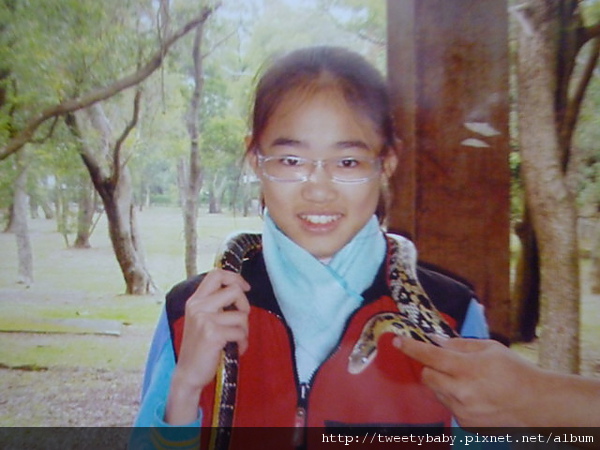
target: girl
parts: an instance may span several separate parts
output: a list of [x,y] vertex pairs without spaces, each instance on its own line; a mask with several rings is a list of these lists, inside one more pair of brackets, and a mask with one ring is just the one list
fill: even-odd
[[[215,394],[214,379],[222,350],[228,341],[237,343],[240,355],[233,425],[241,427],[271,427],[414,426],[449,426],[450,414],[420,380],[420,366],[391,345],[391,337],[382,337],[375,360],[358,374],[348,370],[348,357],[366,322],[377,313],[398,310],[396,295],[421,285],[448,323],[466,336],[488,337],[482,308],[466,287],[437,273],[416,266],[412,244],[403,238],[388,236],[382,230],[387,194],[385,187],[397,164],[397,148],[386,85],[380,74],[358,54],[340,48],[320,47],[296,50],[274,62],[258,83],[252,118],[252,133],[247,143],[246,159],[260,180],[264,205],[264,228],[260,248],[243,264],[241,274],[217,269],[178,285],[167,295],[166,312],[161,319],[154,338],[147,367],[143,400],[136,426],[195,426],[194,439],[200,434],[200,426],[210,426]],[[391,260],[405,260],[405,270],[390,270]],[[408,311],[421,301],[410,294]]]

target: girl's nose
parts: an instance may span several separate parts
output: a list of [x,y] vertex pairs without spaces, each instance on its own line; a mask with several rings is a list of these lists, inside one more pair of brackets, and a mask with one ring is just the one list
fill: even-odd
[[322,164],[317,164],[314,168],[307,181],[302,184],[302,195],[305,200],[318,203],[325,203],[336,199],[338,194],[335,184],[327,172]]

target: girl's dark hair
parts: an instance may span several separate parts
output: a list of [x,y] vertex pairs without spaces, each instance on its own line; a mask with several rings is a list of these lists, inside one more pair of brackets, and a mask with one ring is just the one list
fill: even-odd
[[252,115],[252,135],[249,150],[255,149],[274,111],[288,93],[302,87],[321,84],[334,85],[339,88],[348,102],[372,121],[384,139],[384,152],[394,147],[395,138],[393,123],[390,107],[387,84],[381,74],[359,54],[340,47],[319,46],[296,50],[275,60],[262,76],[257,84]]
[[[308,87],[333,86],[339,89],[348,103],[367,118],[371,120],[383,139],[382,154],[395,150],[396,140],[389,99],[387,83],[377,69],[359,54],[344,48],[325,46],[318,46],[296,50],[274,60],[259,80],[256,88],[251,119],[251,140],[247,148],[247,152],[255,151],[272,115],[289,92]],[[389,193],[385,188],[376,213],[382,223],[385,216],[386,205],[389,201]]]

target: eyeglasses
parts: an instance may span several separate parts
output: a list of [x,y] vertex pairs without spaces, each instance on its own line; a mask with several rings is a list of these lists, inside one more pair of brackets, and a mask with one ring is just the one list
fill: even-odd
[[334,182],[345,184],[358,184],[365,183],[378,176],[381,170],[381,159],[357,156],[314,160],[309,158],[294,156],[266,156],[258,154],[258,164],[266,178],[272,181],[284,183],[299,183],[307,181],[317,167],[322,167]]

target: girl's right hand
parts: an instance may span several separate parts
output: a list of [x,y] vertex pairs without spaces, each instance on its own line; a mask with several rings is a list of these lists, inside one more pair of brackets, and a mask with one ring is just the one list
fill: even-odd
[[[197,417],[199,398],[203,388],[212,381],[215,376],[222,350],[228,342],[236,342],[241,355],[248,347],[248,317],[250,306],[245,294],[251,287],[239,274],[221,269],[215,269],[208,273],[186,303],[183,336],[177,364],[172,379],[165,415],[165,421],[173,425],[183,425],[194,421]],[[224,310],[232,305],[236,308]]]

